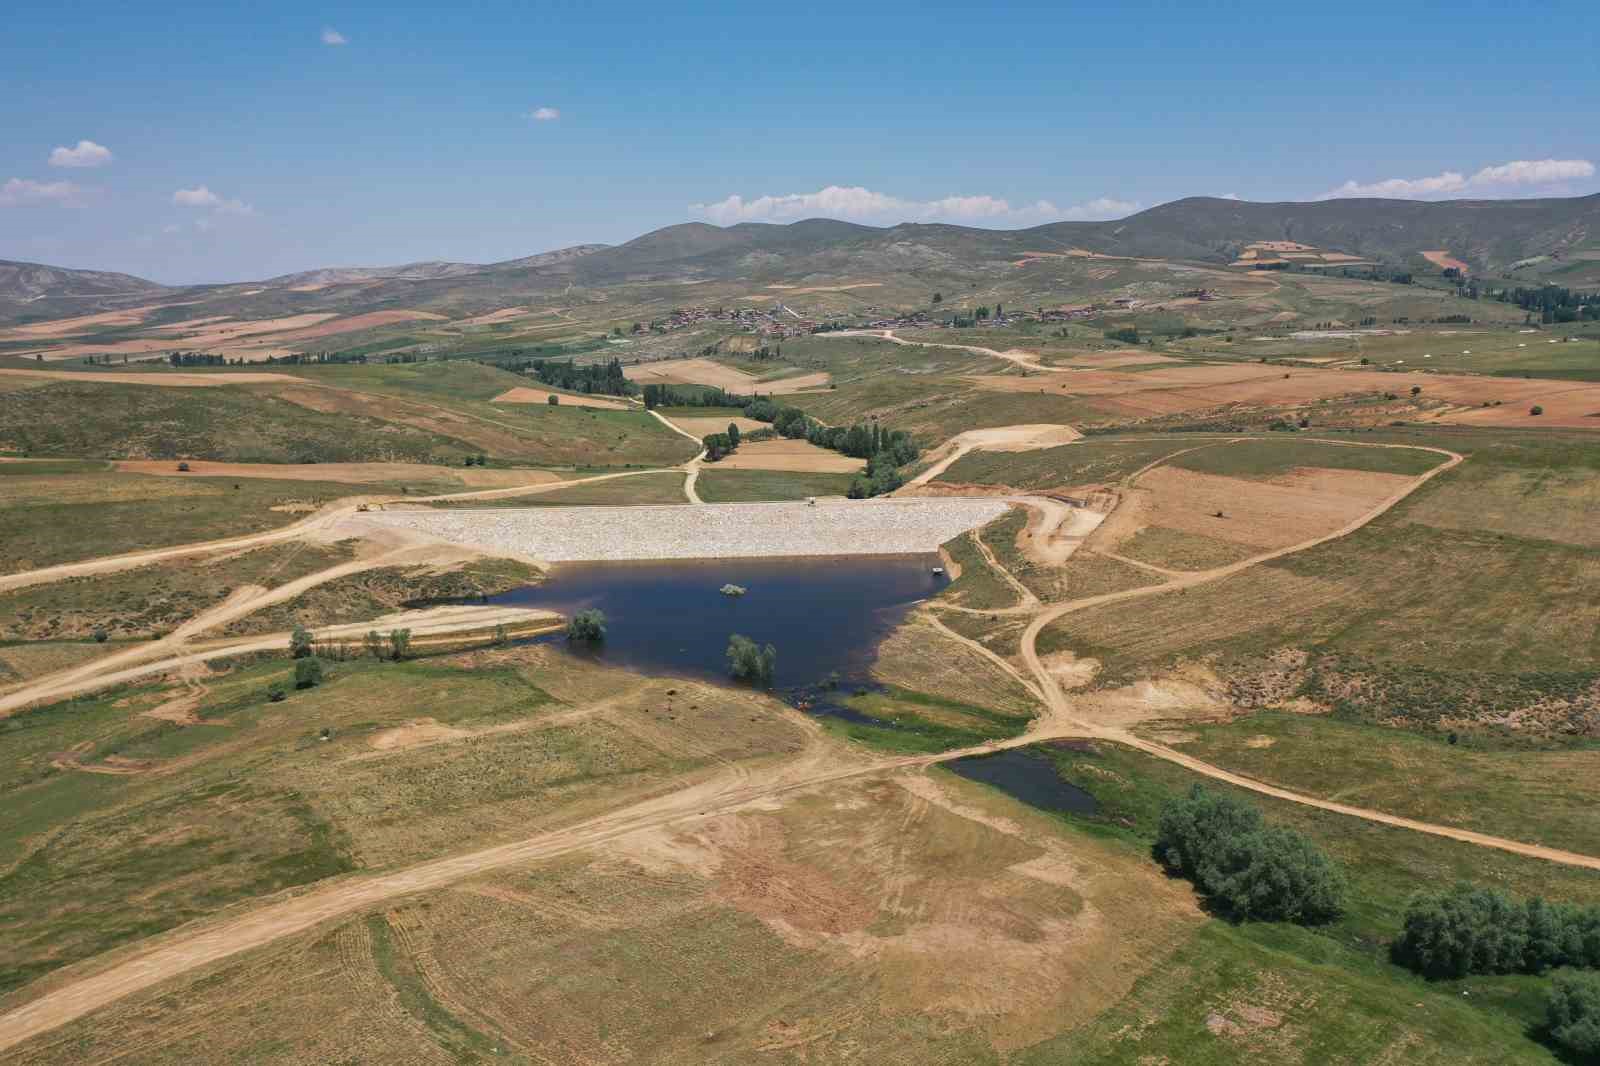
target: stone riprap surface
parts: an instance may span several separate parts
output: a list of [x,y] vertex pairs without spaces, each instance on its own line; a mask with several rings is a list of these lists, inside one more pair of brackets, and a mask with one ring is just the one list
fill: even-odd
[[554,562],[931,553],[941,544],[1004,513],[1008,502],[992,498],[914,498],[849,501],[714,504],[699,506],[599,506],[386,511],[360,515],[358,521],[380,527],[399,528],[453,544]]

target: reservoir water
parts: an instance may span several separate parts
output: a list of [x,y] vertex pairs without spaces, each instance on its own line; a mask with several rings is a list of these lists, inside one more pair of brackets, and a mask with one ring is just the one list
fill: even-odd
[[[545,582],[489,598],[491,603],[549,608],[566,614],[593,607],[605,613],[608,637],[593,653],[605,661],[650,673],[727,680],[726,648],[731,634],[738,633],[777,649],[775,689],[790,694],[836,681],[846,687],[870,686],[869,671],[878,644],[915,603],[939,592],[949,579],[932,571],[941,564],[938,555],[929,555],[611,563],[573,563],[554,566]],[[719,589],[730,583],[747,589],[743,596],[724,595]]]
[[1021,749],[1009,749],[998,753],[963,757],[947,763],[947,768],[963,777],[990,785],[1021,801],[1045,810],[1088,815],[1098,812],[1098,803],[1091,794],[1062,779],[1049,758]]

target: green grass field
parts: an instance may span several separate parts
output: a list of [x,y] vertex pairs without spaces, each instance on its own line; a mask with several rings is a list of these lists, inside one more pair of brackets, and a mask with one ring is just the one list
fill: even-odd
[[369,487],[330,482],[211,478],[172,478],[110,473],[87,473],[54,476],[5,478],[6,495],[0,501],[0,519],[7,533],[0,543],[0,572],[14,572],[94,557],[239,535],[289,524],[307,511]]
[[696,484],[696,492],[707,503],[798,500],[812,497],[841,496],[846,494],[854,478],[852,474],[753,470],[727,470],[708,465],[703,467]]
[[488,507],[603,506],[620,506],[653,504],[686,504],[688,500],[683,490],[685,475],[677,471],[662,471],[610,478],[532,494],[484,499],[434,502],[428,506],[441,508],[464,509]]
[[224,559],[187,559],[92,577],[81,577],[0,592],[0,640],[68,640],[89,638],[99,629],[114,639],[139,638],[168,632],[202,611],[223,601],[231,590],[248,584],[273,587],[351,559],[351,545],[328,546],[296,543],[263,547]]
[[1542,1016],[1539,978],[1506,975],[1430,984],[1389,963],[1386,953],[1410,893],[1464,879],[1521,893],[1582,902],[1600,901],[1600,875],[1305,808],[1205,781],[1178,767],[1114,745],[1063,742],[1037,748],[1054,760],[1062,777],[1095,795],[1101,809],[1094,815],[1057,815],[1074,830],[1121,842],[1136,854],[1148,855],[1162,802],[1198,781],[1259,806],[1270,820],[1307,834],[1345,868],[1350,881],[1344,918],[1313,930],[1273,923],[1231,924],[1211,918],[1174,958],[1145,977],[1121,1003],[1086,1027],[1029,1050],[1020,1062],[1142,1063],[1164,1055],[1181,1062],[1325,1061],[1384,1062],[1400,1047],[1407,1062],[1557,1062],[1530,1034]]

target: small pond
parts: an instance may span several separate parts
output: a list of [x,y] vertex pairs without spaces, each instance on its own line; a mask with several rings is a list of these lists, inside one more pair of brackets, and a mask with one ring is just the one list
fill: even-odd
[[1093,795],[1060,778],[1053,762],[1043,755],[1016,748],[992,754],[965,757],[946,763],[947,768],[963,777],[990,785],[1029,805],[1046,810],[1084,815],[1096,814],[1099,808]]
[[[939,592],[949,580],[933,571],[940,557],[931,555],[561,564],[552,569],[546,582],[490,597],[490,603],[547,608],[567,614],[592,607],[601,610],[607,619],[607,640],[593,653],[608,662],[650,673],[727,680],[726,651],[730,634],[738,633],[777,649],[775,689],[793,699],[833,680],[849,691],[870,687],[869,670],[879,643],[915,603]],[[845,710],[808,695],[803,700],[811,709],[838,713]],[[747,589],[743,596],[724,595],[719,589],[730,583]]]

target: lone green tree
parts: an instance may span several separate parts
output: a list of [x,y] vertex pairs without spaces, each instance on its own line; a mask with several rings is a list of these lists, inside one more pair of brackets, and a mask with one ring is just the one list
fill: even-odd
[[323,669],[321,660],[313,655],[297,660],[295,664],[295,688],[300,689],[308,689],[320,685],[323,679]]
[[730,636],[726,654],[730,673],[733,678],[769,688],[774,678],[777,655],[775,647],[770,643],[762,647],[746,636],[734,633]]
[[297,624],[292,631],[290,639],[290,647],[292,658],[301,659],[311,656],[313,648],[313,634],[303,625]]
[[411,645],[411,631],[407,628],[398,628],[390,631],[388,635],[392,660],[399,661],[409,657]]
[[606,619],[602,611],[595,609],[585,609],[575,613],[567,624],[566,635],[569,642],[588,644],[603,642],[607,631]]

